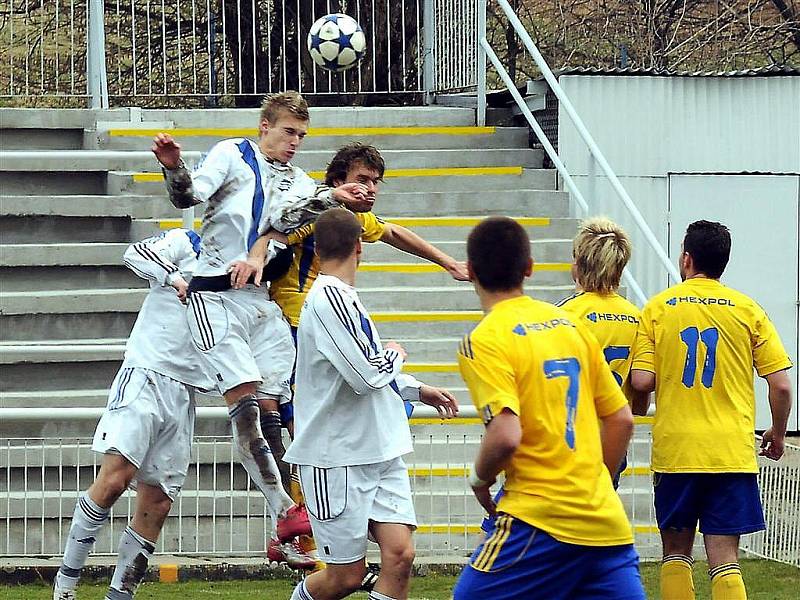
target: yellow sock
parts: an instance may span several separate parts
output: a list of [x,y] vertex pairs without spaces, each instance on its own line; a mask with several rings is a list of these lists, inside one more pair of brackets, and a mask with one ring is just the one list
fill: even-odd
[[692,572],[693,559],[687,555],[675,555],[668,555],[663,558],[660,577],[660,587],[662,600],[695,600]]
[[709,570],[709,574],[711,581],[712,600],[747,600],[746,591],[742,576],[740,567],[738,563],[726,563]]

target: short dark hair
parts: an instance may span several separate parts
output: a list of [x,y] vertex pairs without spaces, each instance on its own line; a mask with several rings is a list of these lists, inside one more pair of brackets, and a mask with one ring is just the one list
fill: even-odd
[[719,279],[723,273],[729,260],[731,245],[731,238],[729,229],[721,223],[701,220],[692,223],[688,226],[683,244],[684,252],[688,253],[692,258],[694,269],[710,278]]
[[522,285],[531,262],[530,240],[524,228],[514,220],[506,217],[489,217],[477,225],[471,232],[467,240],[467,255],[474,275],[481,287],[489,291],[505,291],[517,289]]
[[377,171],[379,175],[379,180],[383,178],[385,167],[384,160],[379,151],[374,146],[362,144],[358,142],[354,142],[339,149],[326,169],[325,184],[330,187],[333,187],[335,181],[342,181],[346,180],[348,171],[356,164],[360,164],[367,168]]
[[348,258],[352,253],[360,239],[362,228],[361,224],[352,212],[343,208],[332,208],[323,212],[317,219],[314,226],[315,250],[321,260],[342,260]]

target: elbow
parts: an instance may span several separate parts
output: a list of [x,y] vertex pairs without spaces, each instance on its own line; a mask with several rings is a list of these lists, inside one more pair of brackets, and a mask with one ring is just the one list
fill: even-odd
[[648,394],[655,390],[655,377],[653,373],[647,371],[637,370],[632,370],[630,377],[631,386],[637,393],[646,393]]

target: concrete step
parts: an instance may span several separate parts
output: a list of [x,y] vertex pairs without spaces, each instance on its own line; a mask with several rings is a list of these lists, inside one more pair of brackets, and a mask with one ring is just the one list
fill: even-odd
[[[474,127],[407,127],[343,128],[331,129],[312,126],[302,144],[301,154],[310,151],[326,151],[332,154],[347,143],[358,142],[375,146],[382,152],[390,150],[414,150],[474,148],[528,148],[528,132],[527,128],[497,127],[478,128]],[[112,129],[98,132],[87,141],[86,149],[129,150],[149,150],[154,135],[160,131],[156,128],[142,129]],[[243,137],[257,140],[258,132],[256,127],[246,127],[241,129],[187,129],[161,130],[172,135],[181,144],[182,150],[206,152],[216,143],[226,138]]]
[[[555,170],[549,169],[526,168],[521,170],[516,167],[474,168],[470,171],[448,169],[434,170],[416,170],[396,177],[389,170],[381,187],[382,192],[428,192],[446,190],[454,192],[491,192],[494,196],[501,190],[535,189],[540,190],[557,190]],[[95,187],[87,186],[91,189],[102,189],[102,191],[83,192],[70,191],[56,193],[119,194],[164,194],[164,184],[160,174],[114,171],[107,173],[107,180]],[[22,186],[26,189],[38,189],[50,182],[38,182],[34,180]],[[4,192],[10,194],[25,194],[38,193],[29,191],[17,192],[12,184],[10,188]],[[321,180],[323,174],[315,171],[311,176]],[[48,191],[58,190],[54,183]]]
[[[147,294],[148,289],[93,289],[89,290],[60,290],[29,292],[0,292],[0,315],[109,313],[137,312]],[[400,289],[392,287],[362,287],[358,289],[359,296],[367,309],[371,312],[394,310],[409,311],[422,309],[459,311],[479,309],[479,304],[470,283],[449,280],[448,285],[434,286],[417,286]],[[574,291],[574,285],[525,285],[526,292],[542,300],[555,302]],[[24,339],[11,336],[3,339]]]
[[[53,173],[65,173],[91,171],[113,171],[160,172],[160,167],[151,151],[88,150],[74,153],[65,153],[61,151],[18,151],[0,151],[0,183],[4,183],[3,174],[10,172],[20,177],[22,173],[29,174],[42,172]],[[528,168],[541,168],[543,156],[542,151],[525,148],[459,148],[455,149],[410,150],[386,150],[382,152],[387,170],[423,168],[438,168],[504,166],[520,166]],[[299,152],[292,163],[308,172],[324,171],[334,154],[327,149]],[[189,166],[200,163],[201,153],[188,151],[181,154]]]
[[0,217],[33,216],[74,217],[121,217],[144,218],[180,218],[181,211],[173,207],[167,199],[165,194],[161,197],[149,195],[144,196],[122,195],[113,196],[100,194],[96,195],[48,195],[40,196],[32,195],[0,196]]
[[87,242],[96,242],[129,243],[132,239],[132,220],[127,216],[100,217],[74,216],[7,216],[0,216],[0,238],[4,244],[26,244],[66,242],[70,243]]

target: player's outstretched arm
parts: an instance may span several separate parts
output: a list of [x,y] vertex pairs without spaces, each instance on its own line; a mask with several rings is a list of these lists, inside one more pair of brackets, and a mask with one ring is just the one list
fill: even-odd
[[785,436],[792,405],[791,381],[786,370],[782,370],[765,376],[769,390],[769,401],[772,417],[772,426],[764,432],[760,454],[774,460],[779,460],[784,452]]
[[331,286],[324,286],[305,309],[313,320],[317,348],[332,364],[357,395],[365,394],[390,385],[401,371],[406,354],[400,345],[392,342],[386,344],[384,350],[377,350],[361,335],[360,316],[356,311],[351,299],[347,298],[341,289]]
[[195,253],[194,248],[186,230],[176,229],[170,231],[163,235],[156,236],[131,244],[126,250],[123,256],[124,263],[138,276],[163,286],[171,286],[175,288],[179,299],[185,301],[188,284],[180,273],[177,263]]
[[410,230],[397,224],[387,223],[380,240],[398,249],[425,259],[442,267],[457,281],[468,281],[469,277],[465,262],[458,261],[443,252]]
[[281,244],[280,248],[285,248],[287,243],[287,236],[274,230],[270,230],[257,239],[249,252],[246,260],[233,262],[228,269],[231,277],[231,286],[235,289],[242,289],[252,277],[253,284],[257,286],[261,284],[264,268],[271,258],[269,252],[270,242],[274,241]]
[[454,395],[446,389],[433,387],[423,384],[419,390],[419,400],[423,403],[436,409],[442,419],[451,419],[458,415],[458,403]]

